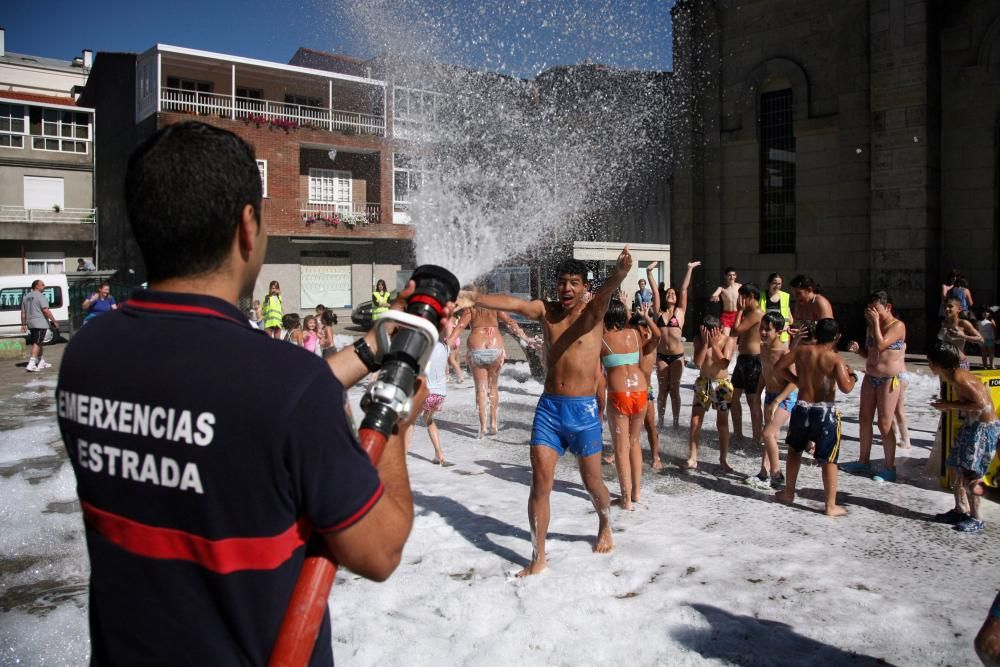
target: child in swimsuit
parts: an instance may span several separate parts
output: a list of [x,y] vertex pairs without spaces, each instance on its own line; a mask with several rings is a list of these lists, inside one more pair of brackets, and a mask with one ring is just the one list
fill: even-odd
[[694,269],[702,263],[696,260],[688,263],[685,277],[679,290],[672,287],[663,290],[662,312],[658,316],[656,323],[660,329],[660,339],[657,351],[656,369],[659,388],[659,395],[657,403],[658,427],[663,428],[667,397],[670,397],[674,428],[678,427],[681,406],[680,389],[681,378],[683,373],[684,347],[682,339],[682,330],[684,323],[688,289]]
[[940,522],[952,524],[958,532],[979,533],[985,529],[985,522],[980,519],[980,496],[969,492],[969,487],[978,483],[990,470],[991,461],[996,453],[997,441],[1000,436],[1000,424],[989,392],[981,380],[970,372],[959,367],[960,353],[952,343],[940,341],[932,344],[927,354],[930,370],[954,389],[957,399],[953,401],[935,401],[931,405],[940,411],[956,411],[963,414],[964,421],[956,436],[947,460],[955,502],[955,508],[934,518]]
[[[441,445],[439,431],[434,419],[435,414],[440,411],[443,406],[447,393],[447,371],[449,348],[447,341],[450,327],[442,331],[442,338],[436,343],[427,368],[426,377],[429,392],[423,407],[423,417],[435,454],[435,463],[439,465],[451,465],[446,463]],[[414,425],[410,425],[404,435],[405,448],[408,452],[411,444]]]
[[762,435],[764,446],[760,471],[757,476],[748,479],[748,484],[760,488],[783,489],[785,476],[781,473],[778,437],[781,428],[789,419],[797,400],[798,393],[795,385],[784,380],[776,370],[776,364],[788,352],[788,348],[781,335],[786,325],[785,319],[779,312],[770,311],[763,316],[760,325],[762,376],[764,380],[764,427]]
[[982,365],[984,369],[994,369],[995,341],[997,328],[992,316],[991,311],[987,308],[983,308],[980,314],[980,318],[976,325],[978,331],[983,340],[981,346]]
[[[879,290],[869,295],[865,316],[867,323],[867,335],[863,355],[866,359],[865,374],[861,390],[859,419],[860,443],[860,455],[858,461],[843,464],[839,469],[858,474],[870,474],[870,454],[873,438],[873,421],[876,417],[883,445],[885,462],[883,469],[872,478],[878,481],[896,482],[895,458],[896,440],[893,427],[897,404],[903,395],[899,377],[905,367],[906,325],[893,316],[890,297],[885,291]],[[849,351],[862,354],[862,349],[855,341],[848,346]]]
[[[639,501],[642,470],[640,435],[645,416],[648,398],[647,379],[639,367],[642,350],[639,333],[635,328],[628,326],[628,315],[625,304],[620,299],[612,299],[604,318],[605,332],[602,342],[603,348],[601,361],[607,376],[608,418],[615,454],[615,463],[620,483],[622,509],[631,510],[633,501]],[[616,348],[629,350],[625,352],[615,352]]]
[[698,467],[697,453],[701,428],[705,413],[708,409],[715,408],[717,412],[716,422],[720,441],[720,465],[725,473],[734,471],[727,462],[729,440],[728,419],[728,411],[733,392],[733,388],[728,376],[728,367],[730,360],[727,350],[728,336],[723,335],[719,320],[708,314],[703,320],[700,330],[699,344],[695,352],[694,361],[700,368],[700,375],[696,381],[689,436],[689,459],[681,466],[686,469],[693,469]]
[[837,388],[846,394],[852,391],[857,382],[857,374],[850,370],[835,348],[839,335],[839,327],[833,318],[824,318],[817,321],[815,329],[815,343],[795,347],[793,352],[780,358],[775,368],[785,381],[797,385],[799,391],[798,400],[792,410],[787,437],[788,453],[785,489],[775,494],[775,500],[789,504],[794,502],[797,478],[801,463],[802,454],[813,442],[815,446],[814,456],[821,465],[825,499],[824,514],[835,517],[845,515],[847,510],[836,504],[837,484],[837,463],[840,441],[840,415],[835,402]]

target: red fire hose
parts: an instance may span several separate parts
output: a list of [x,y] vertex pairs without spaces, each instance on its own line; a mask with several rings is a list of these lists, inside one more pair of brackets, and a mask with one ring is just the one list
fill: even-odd
[[[269,667],[301,667],[307,665],[311,657],[327,607],[327,603],[337,570],[337,563],[324,547],[323,553],[307,556],[292,594],[281,625],[275,647],[268,663]],[[383,434],[373,429],[361,428],[358,433],[360,444],[375,465],[379,462],[387,440]]]

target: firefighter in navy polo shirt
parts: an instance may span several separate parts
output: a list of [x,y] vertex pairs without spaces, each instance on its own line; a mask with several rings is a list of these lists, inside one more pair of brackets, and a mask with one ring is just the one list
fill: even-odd
[[[138,147],[128,163],[126,197],[129,220],[146,263],[150,289],[137,291],[121,309],[95,320],[73,337],[64,355],[57,391],[59,425],[76,474],[91,566],[89,613],[93,664],[243,665],[266,664],[310,540],[322,540],[339,563],[366,578],[382,581],[395,570],[412,523],[413,509],[402,441],[393,435],[376,469],[360,448],[344,416],[345,390],[370,371],[353,346],[325,361],[294,346],[281,344],[252,328],[237,306],[239,297],[251,293],[265,254],[267,237],[260,214],[261,186],[253,149],[232,133],[192,121],[167,127]],[[332,664],[330,621],[326,616],[311,664]],[[418,408],[427,392],[423,388],[414,399]]]

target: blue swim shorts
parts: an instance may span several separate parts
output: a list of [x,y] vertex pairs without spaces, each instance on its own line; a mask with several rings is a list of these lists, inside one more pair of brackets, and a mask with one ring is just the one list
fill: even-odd
[[[793,390],[786,399],[782,400],[778,407],[790,413],[796,404],[798,395],[797,390]],[[771,404],[776,399],[780,392],[773,392],[765,391],[764,404],[765,407]]]
[[567,451],[581,457],[587,457],[602,451],[602,427],[595,396],[574,397],[562,396],[545,393],[539,398],[532,427],[531,446],[547,446],[557,451],[560,456]]
[[833,464],[837,463],[841,436],[841,425],[840,414],[833,403],[808,403],[804,401],[798,401],[792,410],[785,444],[801,453],[807,449],[810,441],[815,443],[814,457],[818,462]]

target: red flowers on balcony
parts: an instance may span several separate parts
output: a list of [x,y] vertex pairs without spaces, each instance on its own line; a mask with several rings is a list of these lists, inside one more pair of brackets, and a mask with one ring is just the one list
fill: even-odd
[[283,118],[268,118],[260,114],[245,114],[243,118],[244,123],[248,125],[252,123],[258,128],[266,124],[271,129],[279,128],[285,130],[286,134],[290,130],[295,129],[299,127],[299,123],[295,120]]

